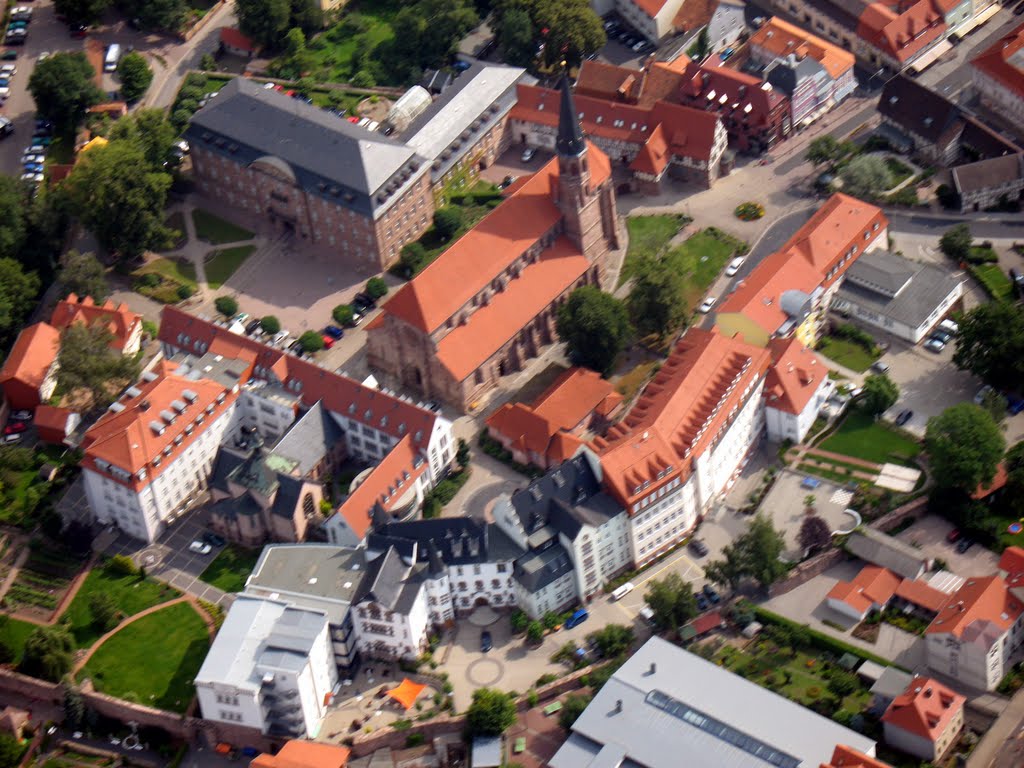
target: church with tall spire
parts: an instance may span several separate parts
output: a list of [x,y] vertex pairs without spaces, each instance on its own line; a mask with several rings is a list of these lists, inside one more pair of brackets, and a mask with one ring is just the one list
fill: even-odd
[[384,306],[382,313],[368,325],[368,362],[383,384],[450,404],[462,412],[480,409],[503,378],[523,371],[546,347],[558,341],[555,325],[557,309],[578,286],[602,285],[613,258],[621,259],[621,231],[609,157],[584,137],[569,81],[563,77],[558,108],[550,111],[558,123],[553,156],[538,171],[508,186],[501,204],[404,286]]

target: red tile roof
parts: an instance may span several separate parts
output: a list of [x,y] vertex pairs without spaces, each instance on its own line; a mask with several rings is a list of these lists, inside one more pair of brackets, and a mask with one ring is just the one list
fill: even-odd
[[762,48],[779,58],[783,58],[791,54],[801,60],[807,55],[820,63],[832,79],[838,79],[854,68],[855,58],[852,54],[777,17],[770,17],[749,39],[748,44]]
[[372,521],[372,511],[377,502],[390,512],[413,486],[416,481],[426,470],[428,465],[415,449],[410,436],[406,435],[400,440],[352,493],[338,506],[338,513],[342,515],[349,526],[361,540],[366,534]]
[[77,323],[84,323],[91,326],[102,325],[114,335],[109,347],[122,352],[133,335],[140,332],[141,316],[129,310],[126,304],[115,305],[110,299],[98,306],[90,296],[80,298],[74,292],[57,304],[50,321],[51,325],[60,330]]
[[745,113],[745,125],[752,129],[771,125],[771,116],[786,99],[785,95],[772,89],[770,85],[758,78],[730,68],[692,61],[686,66],[682,79],[680,93],[682,102],[706,111],[737,111]]
[[680,32],[687,32],[695,30],[708,24],[719,4],[717,0],[684,0],[673,21],[673,26]]
[[[137,491],[148,485],[194,442],[237,399],[237,387],[234,391],[210,379],[192,379],[176,374],[177,364],[166,360],[158,363],[152,370],[156,377],[148,382],[144,377],[134,385],[139,394],[133,395],[126,393],[116,401],[121,410],[108,410],[85,434],[82,444],[84,452],[83,466],[111,477],[116,481]],[[123,477],[110,473],[108,464],[131,475]],[[185,410],[179,414],[172,404],[176,401],[185,405]],[[163,411],[174,415],[173,423],[168,423],[162,416]],[[145,470],[145,478],[138,477],[141,470]],[[185,396],[187,390],[196,397]]]
[[883,722],[934,743],[941,737],[962,709],[966,700],[964,696],[958,694],[947,687],[927,677],[917,676],[912,681],[905,692],[892,701],[882,718]]
[[775,338],[769,342],[768,348],[772,356],[772,365],[769,370],[765,386],[766,404],[770,407],[792,414],[801,414],[828,375],[828,369],[811,350],[804,346],[796,337],[787,339]]
[[[554,229],[563,217],[554,200],[558,184],[558,158],[553,158],[472,229],[454,243],[426,269],[405,285],[385,304],[384,311],[403,320],[419,330],[430,333],[441,327],[497,277],[503,273],[539,240]],[[592,184],[598,185],[610,178],[610,166],[603,152],[591,145],[589,151]],[[558,101],[553,106],[557,123]]]
[[68,434],[68,421],[74,414],[71,410],[43,404],[38,406],[35,410],[33,424],[41,440],[55,444],[61,444]]
[[582,96],[611,100],[628,100],[642,72],[594,60],[585,60],[582,64],[573,90],[576,100]]
[[661,11],[669,0],[632,0],[633,4],[651,18],[655,18]]
[[899,576],[887,569],[872,565],[866,565],[851,582],[839,581],[828,594],[827,597],[846,603],[862,614],[868,611],[874,605],[885,606],[893,596],[901,580]]
[[1001,462],[998,466],[995,476],[989,483],[984,485],[980,484],[971,495],[972,499],[978,500],[986,498],[993,493],[1005,487],[1008,481],[1008,475],[1005,464]]
[[1006,573],[1008,580],[1010,576],[1017,574],[1024,574],[1024,548],[1013,546],[1009,546],[1003,551],[998,564],[998,569],[1002,572]]
[[944,37],[946,26],[942,13],[932,5],[932,0],[921,0],[897,13],[882,3],[876,2],[866,6],[859,19],[856,31],[859,37],[901,62],[905,62]]
[[697,637],[703,636],[709,632],[724,625],[724,621],[719,610],[715,610],[700,615],[689,622]]
[[256,52],[257,46],[251,39],[236,28],[230,27],[222,27],[220,30],[220,42],[224,45],[228,47],[249,52]]
[[593,445],[602,462],[605,483],[616,498],[627,508],[635,501],[677,478],[685,483],[693,463],[709,446],[728,423],[735,407],[739,406],[747,386],[765,375],[770,360],[768,351],[748,344],[739,337],[725,337],[716,330],[691,328],[680,340],[653,380],[649,383],[629,413],[602,438],[595,438]]
[[284,745],[276,755],[260,754],[250,762],[250,768],[344,768],[351,752],[347,747],[302,740],[291,740]]
[[[970,62],[972,66],[998,83],[1017,97],[1024,98],[1024,72],[1022,68],[1019,53],[1024,46],[1024,23],[996,41]],[[1011,56],[1015,60],[1011,64]]]
[[843,745],[837,745],[834,752],[830,763],[821,765],[820,768],[892,768],[889,764],[868,756],[850,747]]
[[950,595],[931,586],[926,582],[920,580],[904,579],[896,589],[895,596],[934,613],[939,613],[950,599]]
[[10,381],[15,381],[36,389],[42,385],[50,368],[58,358],[60,344],[60,334],[57,329],[45,322],[40,322],[22,329],[0,371],[0,384],[5,384]]
[[782,294],[791,291],[800,291],[809,297],[822,280],[822,275],[806,262],[782,251],[778,251],[767,256],[719,307],[719,315],[730,313],[742,314],[762,328],[769,335],[777,332],[790,318],[782,306]]
[[927,634],[950,633],[959,638],[972,640],[991,628],[1000,635],[1009,629],[1024,610],[1024,606],[1010,591],[1006,582],[999,576],[970,578],[951,597],[927,629]]
[[159,337],[163,343],[196,355],[207,351],[239,359],[251,359],[255,366],[252,376],[257,379],[275,379],[282,384],[292,384],[307,407],[321,400],[328,410],[359,422],[366,423],[396,439],[408,434],[412,436],[413,443],[419,451],[427,448],[437,416],[427,408],[364,385],[348,377],[320,367],[313,362],[301,359],[242,335],[236,334],[207,320],[192,316],[174,307],[168,306],[163,309]]
[[[488,304],[469,315],[465,322],[458,325],[437,343],[437,357],[456,381],[462,381],[471,376],[476,369],[518,334],[535,318],[543,312],[560,296],[580,280],[591,267],[591,263],[566,236],[556,238],[552,246],[542,251],[539,259],[522,269],[516,277],[508,281],[503,290],[492,295]],[[413,285],[418,277],[405,286]]]

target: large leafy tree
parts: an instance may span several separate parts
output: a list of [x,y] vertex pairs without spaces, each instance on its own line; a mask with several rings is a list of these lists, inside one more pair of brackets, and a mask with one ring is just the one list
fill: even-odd
[[745,578],[752,578],[765,590],[787,572],[787,566],[780,558],[785,546],[782,534],[776,530],[770,519],[759,514],[751,522],[747,531],[735,539],[732,544],[723,548],[723,559],[709,562],[705,568],[707,578],[719,584],[728,586],[735,591]]
[[885,374],[873,374],[866,377],[864,381],[861,402],[864,409],[873,416],[879,415],[894,405],[900,395],[897,385]]
[[135,21],[143,29],[176,32],[181,29],[187,17],[188,11],[188,4],[183,0],[117,0],[117,6],[124,16]]
[[25,241],[27,223],[26,218],[27,201],[24,187],[16,178],[8,176],[0,176],[0,257],[14,257],[18,255]]
[[495,689],[486,688],[479,688],[473,692],[472,701],[467,712],[466,721],[469,732],[473,735],[499,735],[515,722],[516,716],[516,709],[515,702],[511,695]]
[[57,282],[60,287],[60,295],[66,298],[70,293],[74,293],[81,297],[90,296],[97,302],[105,301],[109,291],[104,265],[91,252],[81,253],[72,248],[61,257],[60,268],[57,274]]
[[507,12],[495,18],[496,36],[501,42],[505,60],[510,64],[522,67],[529,67],[533,61],[537,44],[533,24],[529,14],[523,7],[513,6]]
[[256,42],[271,49],[276,49],[281,45],[290,25],[291,9],[289,0],[236,0],[235,6],[240,30]]
[[74,170],[65,182],[74,212],[105,248],[122,258],[135,258],[148,248],[161,246],[168,240],[168,232],[163,223],[163,213],[171,180],[170,174],[152,168],[142,148],[133,141],[112,141],[105,146],[92,149],[77,163]]
[[683,323],[686,313],[686,305],[683,298],[684,282],[682,274],[660,261],[651,259],[643,262],[634,278],[627,304],[633,324],[641,335],[654,334],[663,337],[678,330]]
[[56,12],[62,15],[71,23],[89,25],[96,23],[111,4],[110,0],[55,0],[54,5]]
[[396,16],[392,25],[395,32],[395,48],[405,60],[424,66],[439,63],[452,54],[460,39],[478,24],[479,20],[473,5],[465,0],[420,0],[415,3],[406,5]]
[[573,291],[568,300],[558,308],[557,327],[559,336],[567,343],[569,353],[574,362],[604,374],[611,369],[618,355],[624,347],[630,332],[628,313],[623,302],[593,286],[583,286]]
[[969,371],[996,389],[1019,391],[1024,381],[1024,310],[1018,305],[1007,302],[987,302],[969,311],[960,322],[953,361],[960,369]]
[[11,258],[0,258],[0,334],[12,331],[17,328],[34,305],[40,286],[40,280],[35,272],[26,272],[20,263]]
[[509,14],[517,10],[525,13],[531,24],[531,33],[529,37],[534,48],[538,43],[543,43],[542,60],[549,65],[557,65],[564,60],[570,66],[579,64],[585,56],[601,48],[607,40],[600,17],[594,12],[586,0],[499,0],[494,7],[496,15],[495,30],[503,47],[511,48],[521,55],[529,54],[531,61],[533,49],[525,45],[522,17],[506,20]]
[[809,552],[825,547],[831,542],[831,531],[827,523],[820,517],[816,515],[807,515],[803,520],[798,535],[798,541],[802,549]]
[[655,579],[650,582],[645,596],[645,601],[651,609],[656,625],[664,629],[675,630],[697,615],[698,611],[691,584],[684,581],[679,574],[673,572],[660,579]]
[[957,262],[965,261],[968,257],[973,240],[968,223],[961,223],[952,227],[943,234],[939,242],[940,250],[948,257]]
[[954,488],[971,494],[979,485],[988,484],[994,477],[1006,447],[1004,438],[999,427],[986,410],[972,403],[967,402],[955,405],[929,420],[926,431],[925,441],[934,480],[941,487]]
[[129,116],[121,118],[113,125],[109,135],[110,140],[131,140],[142,150],[147,162],[154,171],[161,170],[177,137],[177,132],[168,120],[164,110],[156,108],[137,109]]
[[42,626],[32,631],[26,639],[23,657],[18,669],[26,674],[56,682],[69,672],[72,664],[74,648],[74,641],[67,629],[60,625]]
[[95,72],[83,53],[77,52],[60,52],[49,57],[45,60],[37,63],[28,82],[28,88],[33,97],[39,115],[52,121],[62,130],[70,130],[76,127],[85,115],[86,109],[101,100],[102,94],[94,82]]
[[62,392],[76,392],[88,395],[94,409],[104,408],[113,400],[118,390],[137,376],[139,372],[139,365],[133,357],[124,356],[109,346],[113,338],[112,332],[100,324],[89,325],[75,324],[63,329],[61,336],[61,347],[59,352],[58,387]]
[[892,175],[885,163],[884,159],[876,155],[862,155],[853,159],[840,172],[844,192],[858,198],[871,199],[892,187]]
[[1008,476],[1008,483],[1010,490],[1007,496],[1015,514],[1024,514],[1024,441],[1020,441],[1007,451],[1004,461]]
[[145,59],[140,53],[133,51],[124,56],[118,64],[117,72],[121,82],[121,93],[126,102],[135,102],[144,94],[149,87],[153,79],[153,73]]

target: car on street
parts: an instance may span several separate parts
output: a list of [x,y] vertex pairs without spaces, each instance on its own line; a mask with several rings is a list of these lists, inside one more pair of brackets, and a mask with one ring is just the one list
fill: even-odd
[[6,99],[10,95],[10,91],[9,87],[4,85],[0,85],[0,98]]
[[961,539],[957,545],[956,549],[958,553],[963,554],[967,552],[974,544],[973,540],[965,537]]
[[45,153],[46,149],[44,145],[37,143],[33,143],[24,149],[24,153],[29,154],[36,154]]
[[509,186],[516,181],[517,177],[513,175],[506,175],[502,181],[499,185],[499,189],[505,189]]
[[717,297],[707,297],[704,301],[700,306],[698,311],[703,314],[709,313],[717,301]]
[[705,584],[702,588],[702,592],[706,598],[710,601],[711,604],[718,604],[721,599],[719,593],[715,590],[713,586],[709,584]]
[[260,328],[261,324],[261,319],[254,319],[247,324],[245,329],[246,335],[252,335]]
[[485,630],[481,632],[481,638],[480,642],[481,652],[486,653],[491,650],[493,646],[492,636],[489,630]]
[[364,292],[359,292],[354,298],[353,303],[356,307],[364,312],[376,308],[377,305],[376,300]]
[[586,621],[589,617],[589,612],[585,609],[578,609],[565,623],[565,629],[571,629]]
[[201,540],[212,547],[222,547],[226,545],[226,540],[219,535],[211,531],[207,531],[203,535]]
[[725,62],[734,55],[735,52],[733,48],[730,47],[725,49],[719,57],[721,62]]
[[962,533],[959,528],[954,528],[950,530],[946,537],[947,542],[952,544],[958,541],[962,537]]
[[200,540],[193,540],[188,547],[189,551],[196,554],[204,555],[209,554],[212,550],[211,545]]
[[521,161],[524,163],[529,163],[534,157],[536,153],[536,149],[532,147],[527,147],[523,152],[521,156]]
[[333,325],[329,325],[324,328],[324,333],[329,336],[335,339],[341,339],[344,335],[344,330],[337,326]]
[[88,27],[86,25],[78,24],[69,25],[69,33],[72,38],[81,39],[87,36]]
[[7,78],[12,77],[17,73],[17,66],[12,63],[7,63],[0,66],[0,76]]
[[725,274],[726,276],[731,277],[737,274],[739,270],[742,266],[745,260],[744,257],[735,257],[730,263],[726,269]]
[[700,557],[705,557],[709,551],[705,543],[698,539],[692,539],[689,544],[689,548]]
[[0,54],[0,60],[7,61],[13,61],[17,59],[18,54],[17,50],[9,49],[8,50],[4,50],[2,54]]
[[325,333],[321,334],[321,338],[326,349],[330,349],[334,346],[335,338]]
[[896,417],[894,422],[896,426],[902,426],[909,422],[913,416],[913,410],[905,409],[899,413]]
[[12,420],[21,421],[31,421],[33,418],[33,413],[29,410],[16,410],[11,413],[9,418]]
[[48,51],[44,51],[39,54],[37,60],[37,64],[45,60],[50,57],[51,53]]
[[23,168],[26,173],[43,173],[45,169],[44,164],[40,163],[28,163],[24,164]]
[[697,593],[695,597],[696,597],[696,604],[699,611],[702,612],[706,611],[710,606],[708,599],[704,595],[703,593]]
[[933,353],[938,354],[944,350],[946,345],[941,339],[935,337],[931,337],[924,343],[924,348]]

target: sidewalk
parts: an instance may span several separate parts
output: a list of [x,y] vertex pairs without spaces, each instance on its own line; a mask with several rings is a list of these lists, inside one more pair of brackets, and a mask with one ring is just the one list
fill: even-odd
[[1012,762],[1014,758],[1004,748],[1007,741],[1011,739],[1015,730],[1019,727],[1024,716],[1024,689],[1016,694],[997,719],[986,732],[970,756],[967,761],[967,768],[989,768],[997,758],[1004,758],[1009,761],[1001,764],[1008,766],[1021,764]]

